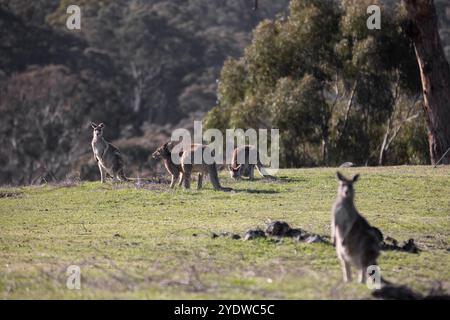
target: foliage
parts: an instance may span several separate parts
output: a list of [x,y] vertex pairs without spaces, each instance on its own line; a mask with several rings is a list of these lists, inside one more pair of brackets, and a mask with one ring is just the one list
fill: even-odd
[[[248,127],[274,127],[280,128],[282,143],[282,164],[291,167],[303,165],[336,164],[351,161],[361,165],[378,163],[380,150],[388,121],[396,109],[401,97],[415,97],[420,90],[420,79],[413,49],[403,30],[405,23],[402,7],[382,6],[382,30],[369,30],[366,25],[368,2],[346,0],[341,2],[322,0],[291,0],[289,16],[261,22],[254,31],[252,41],[242,58],[224,63],[218,90],[219,106],[207,115],[205,123],[209,124]],[[415,153],[415,159],[425,159],[423,148],[414,149],[417,145],[404,140],[395,140],[399,150],[408,150],[409,156],[396,153],[397,157],[389,156],[389,163],[399,164]],[[421,119],[415,122],[400,121],[402,126],[418,126],[412,130],[416,132],[420,141],[426,141],[426,132]]]

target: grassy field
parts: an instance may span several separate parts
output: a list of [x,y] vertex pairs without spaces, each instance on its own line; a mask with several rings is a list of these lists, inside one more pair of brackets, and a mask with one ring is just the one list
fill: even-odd
[[[246,241],[224,237],[212,238],[210,233],[231,232],[243,235],[248,228],[265,227],[269,220],[281,219],[296,227],[327,236],[330,229],[330,210],[334,200],[337,186],[333,168],[318,169],[281,170],[279,181],[232,182],[225,173],[221,173],[222,185],[232,187],[237,191],[229,193],[214,192],[208,182],[202,191],[169,190],[167,185],[156,185],[140,188],[132,184],[93,183],[0,189],[0,297],[4,299],[24,298],[29,299],[63,298],[90,299],[96,298],[201,299],[361,299],[371,298],[371,292],[364,284],[342,284],[340,267],[333,247],[328,244],[307,244],[285,238],[280,241],[265,239]],[[405,284],[424,294],[439,281],[448,292],[450,287],[450,168],[412,167],[398,167],[342,169],[345,174],[362,173],[356,188],[356,206],[372,224],[401,242],[413,237],[421,250],[420,254],[384,250],[379,261],[383,277],[397,284]],[[81,269],[81,290],[66,289],[66,270],[69,265],[78,265]]]

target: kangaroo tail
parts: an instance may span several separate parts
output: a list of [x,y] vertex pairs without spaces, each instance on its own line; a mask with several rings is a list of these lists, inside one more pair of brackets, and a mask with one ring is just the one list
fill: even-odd
[[256,167],[259,173],[263,178],[267,178],[271,179],[276,180],[276,177],[273,176],[269,174],[264,166],[261,162],[258,156]]
[[215,190],[225,191],[229,191],[233,190],[230,188],[226,188],[222,187],[219,180],[217,168],[215,163],[208,165],[208,175],[209,173],[211,183],[212,183]]

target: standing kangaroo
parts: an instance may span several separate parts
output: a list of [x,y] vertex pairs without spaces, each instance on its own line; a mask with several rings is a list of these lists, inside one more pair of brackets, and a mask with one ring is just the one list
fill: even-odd
[[346,179],[340,172],[336,172],[339,183],[337,197],[332,210],[331,237],[333,244],[336,248],[337,255],[341,262],[343,273],[343,278],[345,282],[350,282],[352,278],[351,269],[351,263],[359,270],[359,280],[362,284],[366,282],[366,271],[368,266],[372,265],[376,265],[376,259],[378,258],[380,249],[380,239],[375,229],[371,227],[365,218],[359,214],[354,204],[354,197],[355,193],[353,185],[359,178],[358,174],[354,176],[352,180]]
[[[265,170],[260,160],[260,156],[257,150],[254,146],[248,145],[244,145],[234,149],[232,157],[232,163],[229,167],[229,171],[232,178],[237,180],[243,177],[248,177],[250,181],[254,179],[254,172],[255,166],[262,177],[266,178],[270,178],[274,179],[274,177],[270,175],[263,173]],[[256,164],[254,163],[250,163],[250,157],[251,153],[254,153],[254,159],[256,160]],[[244,163],[238,164],[238,159],[244,158]]]
[[179,185],[183,184],[185,189],[189,189],[191,176],[192,173],[198,173],[198,183],[197,188],[201,189],[203,185],[203,176],[209,174],[211,182],[215,190],[228,191],[232,189],[221,187],[218,175],[216,163],[206,164],[202,156],[202,162],[199,164],[192,164],[195,152],[204,152],[207,146],[199,144],[190,144],[187,149],[183,149],[179,154],[180,158],[180,164],[175,164],[172,159],[172,149],[173,145],[172,142],[167,142],[161,146],[153,153],[153,157],[156,158],[160,157],[163,159],[166,169],[171,175],[172,179],[171,184],[171,189],[175,184],[177,179],[179,179]]
[[119,149],[110,143],[106,141],[103,137],[103,130],[105,126],[102,122],[98,126],[95,123],[91,123],[93,130],[92,149],[100,171],[101,177],[101,182],[104,183],[107,174],[121,181],[128,181],[124,174],[124,163]]
[[[172,142],[166,142],[157,149],[151,156],[155,159],[161,158],[164,162],[164,166],[171,176],[171,181],[170,188],[174,187],[177,179],[179,179],[179,185],[181,186],[183,179],[183,173],[181,164],[178,165],[172,162],[171,153]],[[180,156],[181,158],[181,153]]]

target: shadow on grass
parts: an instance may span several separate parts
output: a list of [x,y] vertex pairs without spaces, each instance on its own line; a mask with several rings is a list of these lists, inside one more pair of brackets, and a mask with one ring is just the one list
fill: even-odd
[[233,188],[232,191],[237,192],[255,194],[275,194],[279,193],[279,191],[273,190],[255,189],[241,189]]
[[294,177],[294,178],[286,176],[277,176],[275,177],[263,177],[265,178],[260,177],[256,177],[251,180],[248,178],[242,178],[238,181],[244,182],[248,182],[253,183],[257,182],[261,183],[288,183],[299,182],[303,182],[307,181],[306,179],[298,177]]
[[269,181],[277,183],[288,183],[299,182],[303,182],[307,181],[306,179],[298,177],[294,177],[294,178],[286,176],[277,176],[276,179],[272,180],[267,180]]
[[388,300],[450,300],[450,296],[443,288],[441,283],[439,283],[429,290],[428,294],[424,295],[414,291],[406,285],[397,285],[389,283],[381,288],[372,292],[372,296],[379,299]]

